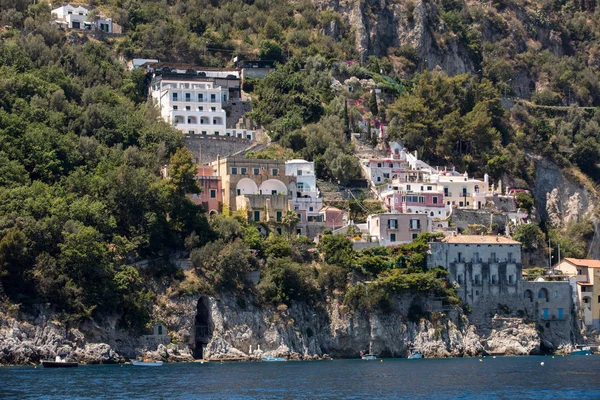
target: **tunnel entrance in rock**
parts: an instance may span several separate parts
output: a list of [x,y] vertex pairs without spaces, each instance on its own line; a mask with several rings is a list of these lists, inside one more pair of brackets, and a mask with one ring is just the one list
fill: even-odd
[[203,296],[198,300],[197,311],[195,318],[195,329],[194,352],[194,358],[201,359],[204,357],[204,351],[212,336],[213,329],[210,312],[209,300],[207,296]]

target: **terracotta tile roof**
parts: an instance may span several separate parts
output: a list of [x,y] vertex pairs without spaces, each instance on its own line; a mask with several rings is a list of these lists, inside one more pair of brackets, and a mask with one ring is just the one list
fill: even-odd
[[568,258],[563,259],[577,266],[587,267],[592,268],[600,268],[600,261],[598,260],[584,259]]
[[445,237],[442,241],[446,243],[463,244],[503,244],[521,244],[521,243],[510,238],[504,236],[482,235],[459,235],[455,236],[449,236]]

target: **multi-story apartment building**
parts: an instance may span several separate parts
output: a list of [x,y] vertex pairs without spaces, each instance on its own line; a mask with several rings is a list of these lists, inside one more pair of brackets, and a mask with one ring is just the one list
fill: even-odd
[[578,305],[584,324],[600,330],[600,261],[596,260],[568,258],[566,258],[554,268],[560,271],[566,276],[575,280]]
[[202,191],[198,194],[192,194],[188,195],[193,202],[198,205],[202,205],[208,214],[217,214],[222,212],[222,195],[221,178],[215,174],[213,167],[207,166],[202,166],[197,168],[197,172],[195,178]]
[[428,232],[430,228],[429,226],[430,222],[428,216],[424,214],[419,214],[385,213],[383,214],[375,214],[367,216],[367,228],[370,242],[379,242],[380,245],[386,246],[412,242],[412,240],[418,237],[421,233]]
[[187,135],[206,135],[235,137],[254,140],[254,132],[250,130],[227,128],[227,116],[223,106],[229,102],[230,90],[226,87],[217,85],[214,80],[207,78],[205,74],[201,74],[193,70],[188,73],[181,73],[166,67],[155,73],[150,86],[150,94],[160,109],[162,118],[173,125]]
[[314,162],[310,162],[298,159],[285,161],[285,175],[296,177],[296,195],[293,201],[293,206],[300,219],[297,229],[299,229],[298,233],[305,234],[307,223],[318,223],[322,222],[322,218],[319,214],[323,205],[316,183],[316,178],[314,170]]
[[445,171],[431,175],[431,181],[437,183],[439,187],[443,190],[445,201],[447,206],[452,207],[456,206],[460,208],[480,209],[486,206],[486,197],[492,193],[489,184],[488,175],[486,174],[483,181],[469,177],[467,173],[461,174],[454,171]]
[[295,176],[285,176],[285,162],[281,160],[249,159],[238,157],[233,157],[222,159],[218,157],[213,164],[213,168],[221,179],[223,198],[223,203],[228,205],[231,211],[247,209],[249,219],[253,221],[274,222],[281,222],[283,216],[289,210],[293,210],[293,201],[296,197],[297,188]]
[[450,281],[458,285],[458,293],[463,302],[473,304],[482,297],[509,295],[519,295],[521,290],[520,284],[522,275],[521,252],[521,243],[503,236],[456,235],[458,236],[447,236],[440,241],[430,243],[430,253],[428,257],[428,268],[440,266],[448,270]]

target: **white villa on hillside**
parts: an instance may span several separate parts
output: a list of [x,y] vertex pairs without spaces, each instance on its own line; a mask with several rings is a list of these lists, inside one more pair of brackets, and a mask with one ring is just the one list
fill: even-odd
[[95,21],[89,21],[88,18],[89,11],[86,7],[80,6],[73,6],[68,4],[52,10],[51,13],[56,23],[70,29],[99,30],[108,33],[113,33],[113,20],[101,14],[97,14],[99,18]]
[[204,76],[193,74],[168,72],[156,75],[151,82],[150,91],[152,97],[160,108],[162,118],[173,125],[187,135],[205,135],[234,137],[252,140],[254,139],[254,132],[246,129],[227,129],[226,122],[227,115],[222,106],[229,101],[229,91],[226,87],[218,86]]

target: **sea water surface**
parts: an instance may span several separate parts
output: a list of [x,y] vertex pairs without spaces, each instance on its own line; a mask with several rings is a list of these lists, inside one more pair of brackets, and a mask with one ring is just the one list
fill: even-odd
[[179,364],[165,364],[161,367],[141,367],[112,365],[84,366],[68,369],[48,369],[28,367],[0,367],[0,397],[19,399],[82,399],[95,398],[120,399],[393,399],[600,399],[600,355],[589,356],[501,357],[450,359],[386,359],[373,361],[347,360],[296,362],[183,363]]

